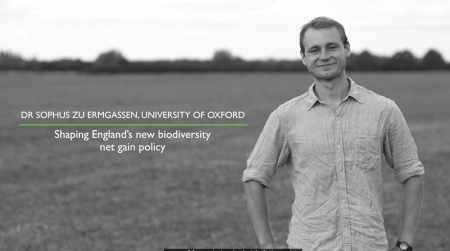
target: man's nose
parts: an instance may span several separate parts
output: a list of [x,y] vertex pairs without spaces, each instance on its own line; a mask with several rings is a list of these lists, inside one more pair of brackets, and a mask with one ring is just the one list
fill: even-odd
[[321,60],[325,60],[329,59],[330,56],[329,55],[328,51],[324,48],[321,50],[320,57]]

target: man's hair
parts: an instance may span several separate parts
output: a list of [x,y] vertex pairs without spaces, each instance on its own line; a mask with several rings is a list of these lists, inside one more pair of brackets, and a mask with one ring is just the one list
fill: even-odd
[[315,18],[306,24],[301,28],[300,35],[300,44],[301,52],[304,55],[305,50],[304,45],[304,41],[303,43],[305,33],[309,28],[316,29],[316,30],[326,28],[334,27],[338,30],[341,35],[341,39],[344,45],[345,46],[349,45],[349,42],[344,29],[343,25],[333,19],[324,16],[320,16]]

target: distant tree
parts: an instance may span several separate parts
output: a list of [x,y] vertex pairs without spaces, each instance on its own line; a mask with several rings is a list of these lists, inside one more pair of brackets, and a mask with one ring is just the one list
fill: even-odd
[[374,57],[371,53],[367,51],[364,51],[356,57],[354,61],[353,60],[355,70],[368,71],[373,71],[380,70],[382,66],[377,58]]
[[437,70],[444,69],[448,66],[447,65],[440,53],[434,50],[429,50],[426,54],[422,60],[420,67],[425,70]]
[[349,57],[346,58],[346,70],[356,70],[354,66],[355,66],[355,62],[357,57],[358,57],[358,54],[354,53],[351,53]]
[[25,66],[26,65],[26,61],[18,54],[10,52],[0,52],[0,68],[5,69],[18,69]]
[[120,51],[114,50],[110,50],[112,51],[105,52],[100,54],[97,58],[94,63],[94,67],[105,67],[118,66],[126,64],[128,61],[121,53]]
[[[60,60],[38,62],[38,64],[39,70],[46,71],[78,71],[88,67],[92,64],[84,62],[78,59],[58,59]],[[35,66],[35,65],[31,60],[28,64],[30,68],[31,67]]]
[[397,70],[401,71],[410,70],[417,70],[419,66],[419,61],[415,58],[413,54],[407,50],[399,52],[396,53],[384,64],[383,69],[386,70]]
[[217,50],[214,54],[212,60],[213,61],[217,63],[232,63],[230,62],[241,60],[241,59],[233,55],[230,51],[223,49],[219,50]]

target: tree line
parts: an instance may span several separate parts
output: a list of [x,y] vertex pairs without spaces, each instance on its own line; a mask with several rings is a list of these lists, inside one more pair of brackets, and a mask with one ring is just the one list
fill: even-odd
[[[40,72],[53,71],[73,71],[89,73],[140,73],[147,72],[152,73],[175,72],[293,72],[308,71],[300,60],[276,60],[272,59],[262,60],[246,60],[234,55],[228,50],[216,50],[210,60],[190,60],[186,59],[172,60],[140,61],[130,61],[125,58],[120,51],[112,50],[100,54],[94,61],[84,61],[77,59],[65,59],[46,61],[40,61],[36,59],[26,60],[18,54],[6,51],[0,52],[0,71],[36,71]],[[352,71],[406,71],[429,70],[450,70],[450,64],[444,61],[443,57],[438,51],[431,49],[425,54],[423,58],[417,58],[408,50],[397,52],[391,57],[382,57],[371,54],[369,51],[364,51],[359,54],[353,53],[347,60],[347,64],[346,69]]]

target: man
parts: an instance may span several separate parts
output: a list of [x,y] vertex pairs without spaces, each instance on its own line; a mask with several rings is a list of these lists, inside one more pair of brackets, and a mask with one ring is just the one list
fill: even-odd
[[302,61],[314,78],[314,83],[306,93],[285,103],[272,112],[247,162],[247,168],[243,174],[248,206],[257,236],[261,248],[288,248],[284,246],[275,244],[269,224],[264,188],[268,188],[271,180],[279,167],[286,165],[292,182],[295,194],[287,242],[288,247],[306,250],[336,250],[387,251],[388,245],[382,215],[382,153],[385,157],[387,162],[394,170],[396,180],[403,184],[402,218],[397,245],[388,250],[412,250],[417,222],[420,212],[423,190],[422,175],[424,171],[423,165],[418,159],[416,146],[401,112],[394,102],[362,87],[346,76],[345,67],[347,58],[350,54],[350,46],[343,26],[334,20],[326,17],[318,17],[303,26],[300,35],[300,44]]

